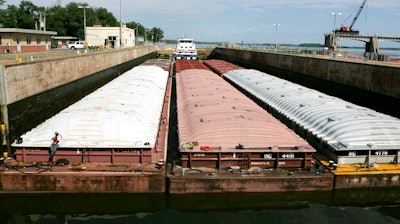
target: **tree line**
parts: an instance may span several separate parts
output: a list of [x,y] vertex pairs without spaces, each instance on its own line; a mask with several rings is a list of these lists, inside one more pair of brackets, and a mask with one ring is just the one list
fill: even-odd
[[[83,10],[85,10],[86,18],[86,26],[93,26],[97,25],[115,27],[119,27],[120,25],[119,21],[105,8],[79,8],[79,6],[87,6],[87,3],[78,3],[72,2],[63,7],[59,4],[48,8],[36,6],[31,1],[21,1],[19,6],[11,5],[7,5],[7,9],[0,9],[0,27],[3,28],[39,29],[39,17],[44,16],[46,20],[46,30],[51,31],[56,31],[58,36],[74,36],[84,40],[84,31],[83,27],[84,21]],[[131,22],[125,23],[126,27],[137,30],[138,35],[144,37],[147,41],[160,42],[164,37],[162,29],[155,27],[148,29],[139,23],[131,21]],[[4,5],[7,0],[0,0],[0,5]]]

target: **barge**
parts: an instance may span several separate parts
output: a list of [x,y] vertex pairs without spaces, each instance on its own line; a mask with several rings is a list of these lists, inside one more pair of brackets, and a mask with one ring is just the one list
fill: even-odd
[[400,160],[400,119],[368,109],[322,93],[255,70],[236,70],[224,74],[224,77],[249,94],[260,103],[269,109],[292,129],[299,133],[319,149],[320,153],[325,155],[337,165],[344,164],[363,164],[370,167],[374,164],[399,164]]
[[400,166],[400,119],[363,107],[348,102],[270,75],[256,70],[233,70],[223,75],[227,80],[245,93],[293,130],[305,139],[319,151],[315,154],[316,162],[325,168],[330,169],[335,176],[335,189],[369,187],[387,187],[400,186],[399,176]]
[[[176,68],[193,67],[185,70],[177,69],[176,79],[177,117],[181,166],[174,169],[167,175],[169,192],[174,194],[187,193],[248,192],[270,192],[328,190],[332,190],[333,178],[329,173],[313,170],[313,160],[312,155],[316,150],[300,137],[216,74],[207,69],[202,69],[201,62],[176,61]],[[181,65],[190,63],[190,66]]]
[[[2,192],[34,192],[38,191],[51,192],[121,192],[134,193],[165,192],[165,172],[167,148],[169,111],[171,83],[168,66],[161,67],[152,65],[145,65],[135,67],[57,114],[23,135],[12,146],[15,160],[10,158],[6,159],[2,168]],[[49,162],[49,148],[54,131],[59,132],[62,137],[59,147],[56,152],[54,162]],[[157,60],[154,64],[161,63]]]

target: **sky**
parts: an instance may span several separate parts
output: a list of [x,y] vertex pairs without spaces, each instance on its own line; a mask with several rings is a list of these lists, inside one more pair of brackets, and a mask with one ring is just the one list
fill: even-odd
[[[350,25],[363,0],[140,0],[87,0],[81,1],[59,0],[31,0],[32,3],[38,6],[51,7],[61,3],[62,7],[71,2],[86,3],[93,8],[105,8],[119,20],[121,17],[123,22],[138,22],[147,28],[158,27],[164,31],[164,39],[170,39],[174,40],[185,35],[193,38],[197,41],[213,42],[256,43],[270,43],[291,44],[314,43],[324,44],[324,34],[332,31],[333,27],[339,28],[341,24]],[[367,4],[352,29],[360,30],[360,34],[371,35],[396,36],[400,38],[400,0],[367,0]],[[21,0],[6,0],[6,4],[19,5]],[[347,40],[346,45],[357,46],[357,41]],[[332,12],[342,14],[339,16],[331,16]],[[400,43],[395,43],[396,47],[400,47]]]

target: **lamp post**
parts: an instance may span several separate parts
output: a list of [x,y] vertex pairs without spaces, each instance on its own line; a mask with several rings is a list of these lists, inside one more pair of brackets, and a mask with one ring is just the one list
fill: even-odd
[[279,25],[280,27],[280,24],[273,24],[274,27],[275,25],[275,51],[278,47],[277,40],[277,30]]
[[86,23],[86,8],[91,8],[87,5],[81,5],[83,6],[78,6],[78,8],[83,8],[84,12],[84,35],[85,43],[85,47],[86,49],[88,44],[87,42],[87,38]]
[[251,32],[253,29],[252,28],[248,28],[249,36],[249,49],[251,49]]
[[119,46],[121,50],[122,46],[122,0],[120,0],[120,29],[119,31],[120,35],[119,33],[120,38],[118,39],[120,39],[119,43],[120,41]]
[[146,36],[147,32],[147,29],[144,29],[144,45],[147,46],[147,36],[146,38],[147,34]]
[[335,13],[333,12],[329,14],[332,16],[334,16],[334,20],[332,34],[332,46],[334,52],[336,49],[335,33],[336,20],[336,16],[340,16],[342,14],[337,12]]
[[232,43],[232,48],[237,44],[236,41],[237,43],[236,38],[236,32],[233,33],[234,38],[233,45]]
[[136,32],[135,41],[135,46],[138,46],[138,26],[139,28],[138,23],[136,23],[136,29],[135,34]]

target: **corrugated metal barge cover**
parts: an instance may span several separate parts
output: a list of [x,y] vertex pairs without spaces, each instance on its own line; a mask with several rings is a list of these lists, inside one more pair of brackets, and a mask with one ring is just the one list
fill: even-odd
[[223,74],[228,72],[232,70],[239,69],[244,69],[243,67],[233,64],[229,62],[217,59],[207,59],[209,60],[205,60],[204,63],[205,64],[211,68],[219,74]]
[[331,146],[333,150],[343,151],[344,150],[396,150],[400,149],[400,119],[377,112],[373,110],[350,103],[342,100],[279,78],[254,70],[236,70],[228,72],[225,76],[227,78],[248,91],[256,97],[269,105],[283,115],[300,126]]
[[245,148],[260,149],[269,147],[273,149],[284,148],[299,148],[298,151],[305,150],[315,151],[307,142],[285,126],[221,78],[212,72],[200,69],[189,69],[176,74],[178,126],[179,139],[181,146],[187,142],[198,142],[198,146],[194,146],[193,150],[199,150],[200,146],[219,147],[223,150],[231,150],[240,144]]
[[198,69],[211,70],[206,65],[201,62],[197,60],[176,60],[175,63],[175,69],[176,73],[178,73],[184,70],[189,69]]
[[171,60],[167,59],[150,59],[141,64],[141,66],[156,66],[160,67],[166,71],[170,71],[171,64]]
[[110,82],[94,92],[88,95],[81,100],[65,109],[58,114],[47,120],[22,136],[23,140],[22,144],[13,144],[13,146],[20,147],[48,147],[55,131],[59,131],[63,138],[59,148],[152,148],[156,140],[168,76],[168,72],[156,66],[138,66],[128,71]]

